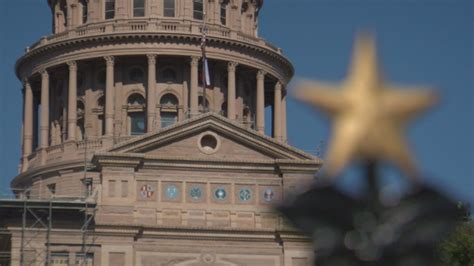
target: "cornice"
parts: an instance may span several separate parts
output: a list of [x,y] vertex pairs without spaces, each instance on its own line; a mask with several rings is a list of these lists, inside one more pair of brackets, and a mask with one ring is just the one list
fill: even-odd
[[281,241],[311,243],[311,239],[307,237],[302,233],[296,230],[292,231],[288,230],[282,231],[273,229],[259,228],[227,228],[207,226],[205,227],[181,226],[149,225],[135,225],[115,223],[117,224],[96,222],[95,227],[95,233],[111,235],[117,235],[130,236],[134,235],[135,238],[185,239],[204,240],[215,240],[266,241],[277,242]]
[[[123,33],[113,33],[97,35],[92,35],[76,37],[44,45],[30,51],[18,59],[15,67],[17,76],[20,78],[23,70],[30,62],[34,62],[38,57],[44,55],[59,51],[63,49],[71,50],[75,47],[79,48],[86,45],[95,44],[99,46],[105,45],[112,42],[120,43],[135,43],[138,41],[142,42],[157,43],[176,41],[183,41],[191,43],[196,46],[196,56],[200,56],[200,35],[176,32],[172,33],[142,32],[125,32]],[[235,50],[240,49],[246,49],[250,52],[252,51],[260,55],[265,62],[274,69],[276,61],[283,72],[281,77],[275,76],[286,83],[290,80],[294,73],[294,69],[290,61],[283,55],[269,48],[235,39],[225,38],[210,36],[207,43],[208,47],[217,46],[224,46],[231,47]],[[212,53],[208,53],[209,59],[214,59]],[[214,55],[215,59],[219,59],[219,56]],[[150,50],[145,53],[154,52]],[[80,58],[73,58],[76,60],[80,60]],[[273,71],[266,71],[270,73]],[[276,75],[276,73],[271,74]]]
[[[27,171],[20,174],[13,179],[10,184],[12,188],[17,188],[23,183],[29,182],[31,177],[36,176],[48,174],[55,172],[59,172],[68,169],[73,170],[75,169],[80,170],[84,170],[84,159],[75,159],[77,160],[62,161],[64,162],[48,164],[30,169]],[[95,166],[89,163],[88,166]]]
[[[238,137],[242,141],[246,139],[253,142],[251,144],[259,143],[258,148],[262,148],[262,151],[268,154],[278,155],[282,157],[280,163],[294,163],[295,161],[308,162],[321,165],[322,160],[312,155],[291,146],[285,143],[280,142],[268,136],[261,134],[254,130],[246,128],[237,122],[211,112],[209,112],[184,121],[179,122],[169,127],[134,138],[116,145],[110,149],[102,151],[115,152],[125,152],[133,150],[144,150],[155,145],[158,140],[165,142],[169,139],[181,136],[179,133],[186,134],[194,130],[201,130],[206,127],[212,126],[216,131],[228,130],[234,137]],[[284,156],[289,161],[285,161]]]

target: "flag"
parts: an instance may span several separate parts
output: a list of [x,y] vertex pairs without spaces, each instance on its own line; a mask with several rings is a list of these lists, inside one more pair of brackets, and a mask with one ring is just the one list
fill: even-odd
[[211,85],[210,78],[208,62],[206,55],[206,41],[207,41],[205,33],[205,29],[203,26],[203,35],[201,41],[202,58],[203,74],[203,84],[205,87],[209,87]]

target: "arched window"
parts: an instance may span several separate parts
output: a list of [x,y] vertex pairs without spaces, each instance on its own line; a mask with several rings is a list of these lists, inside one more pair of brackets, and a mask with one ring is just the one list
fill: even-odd
[[105,0],[105,19],[113,19],[115,16],[115,0]]
[[127,102],[128,106],[129,129],[130,135],[140,135],[145,133],[145,99],[141,94],[135,93],[130,95]]
[[203,20],[204,14],[203,15],[204,10],[203,5],[203,0],[193,0],[193,15],[194,19]]
[[163,71],[163,80],[166,82],[176,82],[177,78],[175,71],[169,68],[168,68]]
[[97,134],[101,136],[105,134],[105,123],[104,114],[105,98],[106,97],[102,96],[97,100],[97,114],[98,112],[97,121]]
[[220,17],[221,23],[222,25],[226,25],[227,23],[227,4],[226,2],[222,2],[220,8]]
[[145,0],[133,0],[133,16],[136,17],[141,17],[145,16]]
[[174,17],[175,15],[175,0],[164,0],[164,16],[167,17]]
[[77,110],[76,135],[76,139],[78,140],[82,140],[84,139],[85,127],[85,107],[83,102],[81,101],[77,101]]
[[87,0],[82,0],[80,1],[82,8],[82,24],[86,24],[88,19],[88,5]]
[[175,95],[169,93],[164,95],[163,95],[161,99],[160,100],[160,112],[161,128],[164,128],[169,126],[172,125],[177,122],[178,114],[178,100]]
[[221,105],[221,109],[220,114],[225,117],[227,117],[227,102],[225,102]]
[[204,104],[204,98],[203,96],[199,96],[198,99],[198,108],[200,112],[206,112],[204,111],[209,110],[209,102],[206,98],[205,105]]
[[66,1],[61,1],[60,4],[60,9],[62,14],[62,18],[60,19],[60,23],[64,25],[61,26],[63,26],[65,30],[67,26],[67,22],[68,12],[67,5]]

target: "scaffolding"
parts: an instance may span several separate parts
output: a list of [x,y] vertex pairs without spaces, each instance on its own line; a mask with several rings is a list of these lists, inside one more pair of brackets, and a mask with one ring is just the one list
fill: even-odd
[[[23,266],[40,264],[48,266],[51,265],[51,236],[55,229],[55,215],[64,214],[71,214],[82,218],[79,222],[80,228],[80,232],[82,236],[80,253],[76,253],[83,259],[76,259],[76,265],[86,265],[87,261],[87,257],[92,247],[95,243],[95,237],[88,238],[88,236],[93,229],[94,218],[96,213],[97,203],[97,191],[87,193],[82,197],[71,197],[51,195],[49,198],[32,198],[30,191],[13,190],[13,193],[7,197],[0,198],[0,266],[13,264]],[[20,235],[21,233],[19,250],[14,250],[18,247],[13,246],[12,241],[13,230],[19,230],[15,223],[19,224],[21,220]],[[89,179],[85,179],[84,182],[87,189]],[[44,240],[44,245],[38,246],[38,242]]]

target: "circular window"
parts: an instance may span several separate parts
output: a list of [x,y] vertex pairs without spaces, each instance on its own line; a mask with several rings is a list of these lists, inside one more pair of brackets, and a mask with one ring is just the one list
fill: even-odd
[[249,201],[251,198],[252,193],[251,193],[250,189],[244,188],[240,190],[239,195],[241,201]]
[[207,154],[211,154],[216,152],[218,150],[220,143],[217,135],[211,132],[207,132],[207,133],[202,134],[200,138],[199,139],[199,147],[201,151]]
[[223,200],[225,199],[227,194],[224,188],[217,188],[214,193],[215,198],[218,200]]
[[192,187],[189,192],[192,199],[195,200],[199,200],[202,196],[202,189],[199,187]]
[[166,190],[166,194],[167,198],[172,199],[174,199],[178,197],[179,192],[177,187],[173,185],[169,185],[171,186],[168,186]]
[[273,199],[275,194],[274,193],[273,189],[269,188],[268,188],[264,190],[263,196],[265,201],[267,202],[271,202]]

